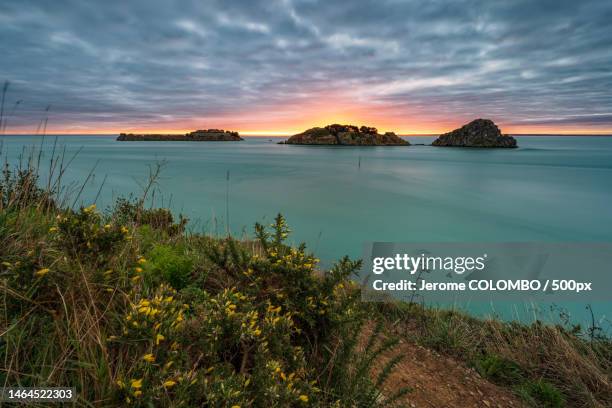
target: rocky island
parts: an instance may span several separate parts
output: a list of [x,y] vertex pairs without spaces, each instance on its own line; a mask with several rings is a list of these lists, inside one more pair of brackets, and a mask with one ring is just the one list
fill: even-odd
[[393,132],[387,132],[381,135],[375,127],[332,124],[324,127],[315,127],[293,136],[279,144],[316,145],[331,145],[354,146],[407,146],[411,144],[407,141],[402,139]]
[[231,131],[227,131],[220,129],[208,129],[206,130],[198,130],[184,134],[143,134],[121,133],[116,140],[121,141],[242,141],[243,139],[238,132]]
[[431,144],[434,146],[460,147],[504,148],[516,148],[517,144],[516,139],[509,135],[502,134],[498,127],[490,119],[477,119],[460,128],[441,135]]

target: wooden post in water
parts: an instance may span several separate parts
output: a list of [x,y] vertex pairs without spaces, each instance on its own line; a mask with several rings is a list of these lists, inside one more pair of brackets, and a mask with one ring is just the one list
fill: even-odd
[[226,233],[228,237],[231,235],[230,229],[229,200],[229,190],[230,176],[230,172],[231,171],[227,170],[226,175]]

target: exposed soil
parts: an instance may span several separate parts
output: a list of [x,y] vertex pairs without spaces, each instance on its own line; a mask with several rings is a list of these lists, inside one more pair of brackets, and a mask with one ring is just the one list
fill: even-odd
[[376,364],[375,373],[382,368],[387,361],[400,353],[405,357],[396,367],[385,384],[385,388],[389,395],[401,388],[407,387],[412,390],[400,401],[404,406],[422,408],[462,408],[483,407],[488,408],[527,407],[524,403],[509,390],[491,383],[482,377],[473,369],[466,367],[464,363],[442,355],[418,345],[404,340],[395,349],[383,356]]

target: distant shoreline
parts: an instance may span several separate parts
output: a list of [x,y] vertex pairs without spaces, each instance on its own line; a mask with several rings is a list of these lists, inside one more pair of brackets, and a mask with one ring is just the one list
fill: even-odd
[[[57,136],[93,136],[116,137],[120,134],[117,133],[112,134],[110,133],[71,133],[67,134],[63,133],[49,133],[42,135],[43,134],[27,133],[18,133],[16,134],[0,134],[0,137],[36,136],[52,137]],[[520,134],[510,133],[508,134],[514,137],[612,137],[612,134]],[[286,138],[291,135],[256,135],[240,134],[244,138]],[[400,137],[437,137],[441,134],[399,134]]]

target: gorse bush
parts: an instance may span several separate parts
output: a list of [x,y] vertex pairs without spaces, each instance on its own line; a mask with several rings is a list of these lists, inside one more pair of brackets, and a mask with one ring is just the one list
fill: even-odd
[[239,242],[230,237],[222,239],[184,234],[184,221],[175,224],[168,212],[136,208],[133,202],[121,201],[103,215],[93,205],[76,210],[39,205],[44,194],[22,195],[18,190],[28,176],[5,178],[0,216],[0,343],[0,382],[17,386],[67,386],[77,388],[78,405],[116,406],[291,407],[366,407],[391,406],[405,391],[385,398],[379,391],[399,359],[388,362],[377,378],[370,375],[374,359],[396,345],[392,339],[381,340],[379,331],[373,332],[363,351],[359,340],[367,315],[359,303],[359,290],[350,279],[361,263],[344,258],[327,271],[321,271],[316,258],[302,245],[294,248],[285,243],[290,230],[280,214],[272,226],[255,225],[255,241]]
[[113,222],[103,223],[102,218],[96,211],[96,206],[92,205],[77,212],[69,211],[64,214],[59,213],[56,217],[57,225],[50,228],[51,237],[57,241],[58,246],[74,257],[91,260],[95,266],[99,266],[106,261],[116,248],[121,247],[128,237],[129,229],[125,226],[119,225]]
[[176,224],[171,211],[165,208],[144,208],[142,200],[118,198],[111,210],[111,216],[121,223],[130,223],[138,225],[146,225],[157,230],[164,232],[170,236],[175,236],[184,232],[188,220],[181,215],[179,217],[179,222]]

